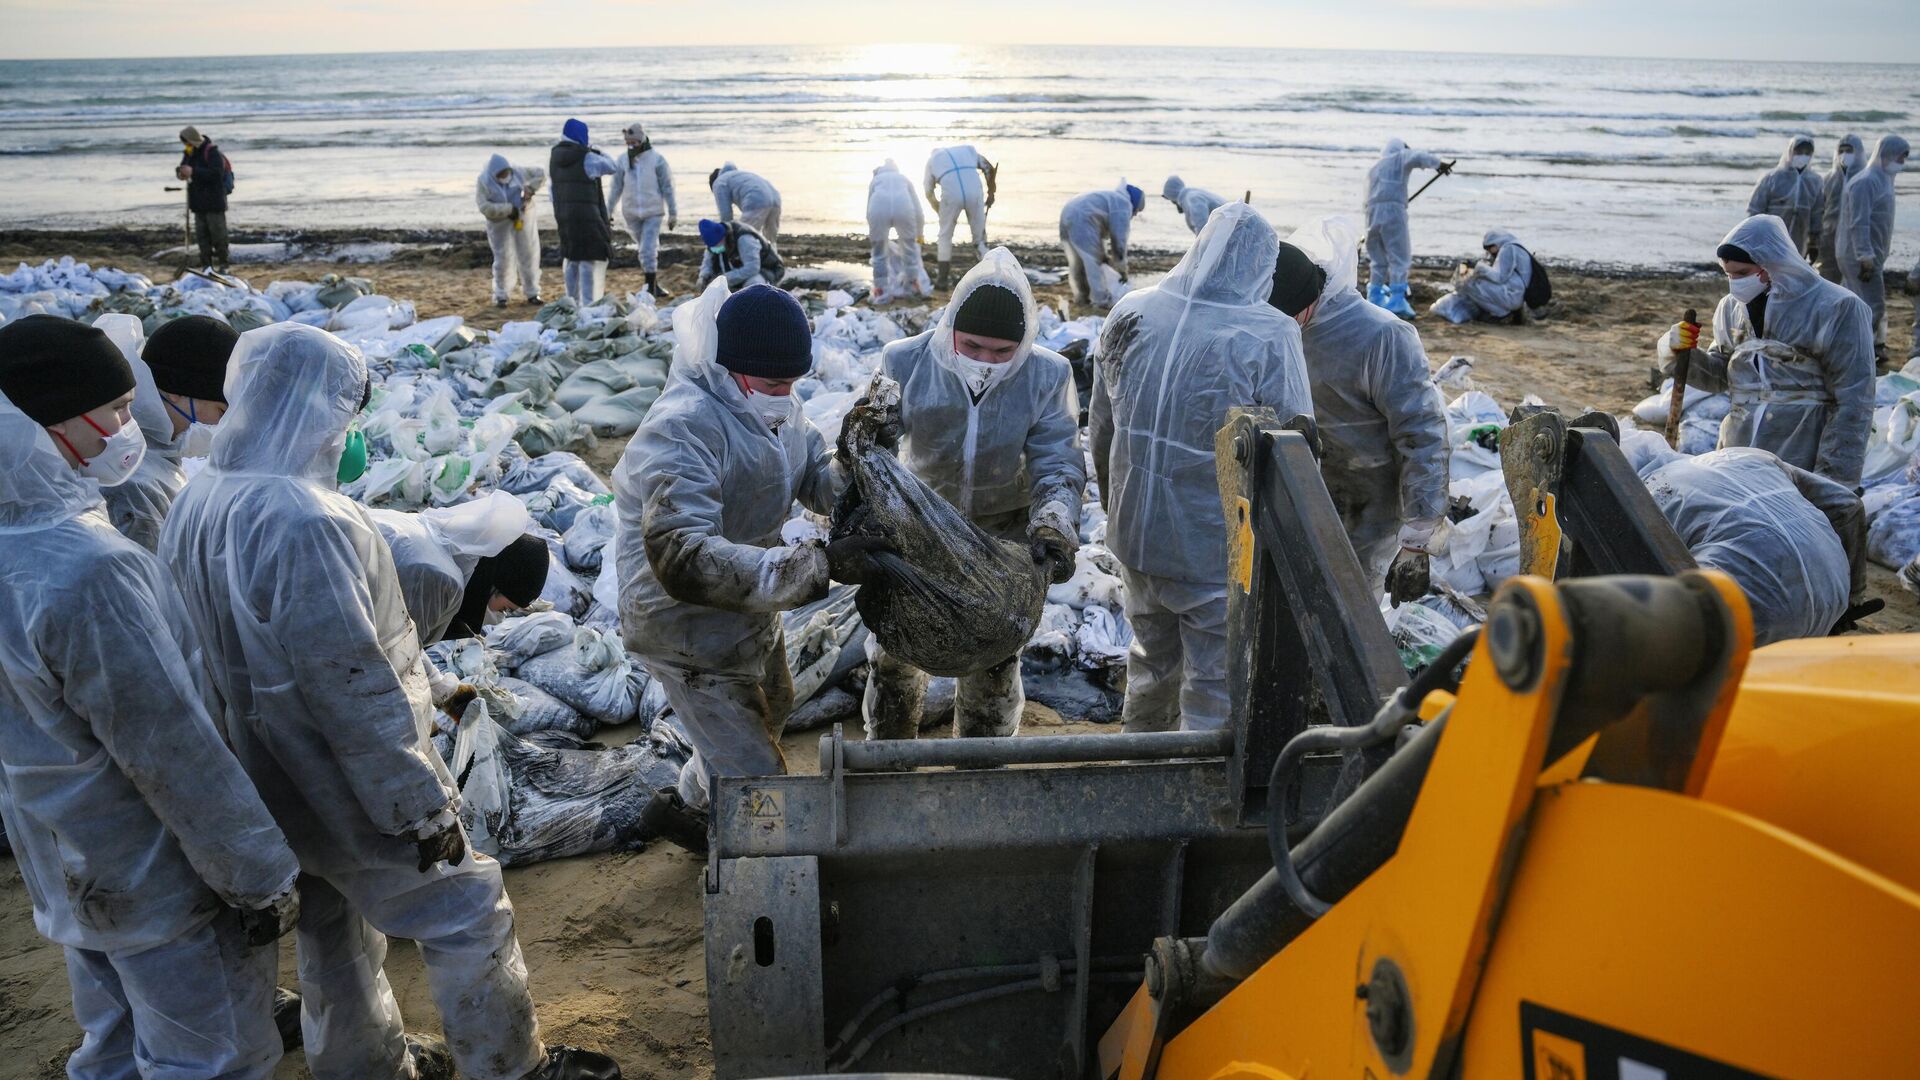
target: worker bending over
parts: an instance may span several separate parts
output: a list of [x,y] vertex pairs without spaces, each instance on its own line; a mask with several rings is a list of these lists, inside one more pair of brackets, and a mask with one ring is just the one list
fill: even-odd
[[617,174],[618,168],[610,157],[590,146],[587,124],[574,118],[564,124],[562,139],[551,148],[549,170],[551,193],[560,242],[567,295],[583,306],[597,303],[604,292],[606,269],[612,250],[611,221],[601,179]]
[[1068,263],[1072,301],[1105,310],[1112,306],[1116,298],[1106,279],[1105,268],[1112,267],[1122,284],[1128,280],[1128,242],[1131,218],[1144,211],[1145,199],[1141,189],[1124,182],[1117,188],[1086,192],[1068,201],[1063,207],[1059,222],[1059,235]]
[[937,149],[929,156],[924,175],[924,187],[927,200],[939,217],[936,252],[938,268],[937,289],[946,290],[951,286],[952,241],[960,214],[967,214],[971,238],[980,258],[987,254],[986,212],[994,205],[997,182],[997,166],[983,157],[970,144]]
[[697,286],[703,290],[717,277],[724,277],[731,290],[740,290],[756,284],[778,285],[784,276],[784,264],[772,240],[744,221],[717,222],[702,218],[697,228],[705,249],[697,279]]
[[1168,176],[1163,188],[1163,197],[1170,201],[1181,214],[1188,228],[1196,235],[1201,231],[1213,210],[1226,203],[1224,198],[1208,190],[1189,186],[1178,175]]
[[920,250],[921,233],[924,227],[924,218],[918,194],[909,180],[891,159],[874,170],[868,193],[866,212],[869,231],[873,285],[872,304],[884,304],[912,293],[923,298],[931,296],[933,287],[925,271]]
[[618,1067],[601,1054],[542,1044],[499,863],[469,850],[458,815],[457,785],[430,741],[432,708],[426,667],[387,544],[364,507],[335,490],[365,469],[348,429],[369,398],[369,369],[358,350],[319,329],[285,322],[243,334],[234,352],[230,407],[207,467],[189,482],[171,514],[160,545],[207,650],[232,746],[300,859],[303,914],[296,934],[306,1063],[317,1080],[413,1076],[426,1045],[409,1037],[382,970],[388,934],[417,944],[453,1063],[464,1078],[499,1080],[618,1077]]
[[[1026,545],[1058,584],[1073,574],[1081,502],[1086,478],[1077,421],[1078,402],[1070,363],[1036,344],[1037,311],[1025,273],[1011,252],[998,247],[967,272],[932,330],[887,345],[881,370],[901,385],[901,459],[915,475],[990,535]],[[871,636],[867,647],[872,666],[862,707],[869,739],[915,738],[919,730],[927,674],[892,656]],[[1015,735],[1025,700],[1018,651],[986,670],[958,678],[954,701],[955,736]]]
[[1453,291],[1437,299],[1430,311],[1458,325],[1477,319],[1506,319],[1525,307],[1525,295],[1534,271],[1533,257],[1509,232],[1495,227],[1483,235],[1484,257],[1471,267],[1462,267],[1452,285]]
[[[1764,215],[1748,218],[1732,229],[1716,251],[1729,280],[1729,291],[1713,312],[1711,344],[1694,352],[1688,380],[1692,387],[1730,394],[1731,408],[1722,423],[1717,447],[1752,446],[1770,451],[1789,463],[1825,476],[1852,490],[1859,486],[1865,448],[1872,423],[1875,389],[1871,313],[1857,297],[1819,277],[1796,249],[1780,218]],[[1689,326],[1677,323],[1663,339],[1663,352],[1694,347]]]
[[647,814],[679,816],[648,827],[688,847],[704,850],[710,776],[778,775],[787,771],[778,742],[794,697],[778,613],[822,598],[829,584],[828,556],[818,540],[786,545],[780,534],[795,500],[818,513],[828,514],[848,481],[791,390],[812,368],[812,340],[807,317],[792,295],[760,284],[730,296],[719,282],[675,311],[675,357],[665,389],[629,443],[615,471],[622,639],[663,688],[695,749],[674,788],[656,794]]
[[1751,193],[1747,207],[1748,216],[1768,214],[1781,218],[1798,251],[1805,253],[1816,247],[1820,239],[1822,186],[1822,176],[1810,169],[1814,147],[1812,137],[1805,135],[1796,135],[1790,139],[1776,167],[1762,174]]
[[657,301],[669,296],[658,285],[658,246],[663,214],[668,231],[677,227],[677,207],[670,168],[665,158],[653,146],[642,125],[636,121],[624,130],[627,149],[618,161],[619,169],[614,175],[610,200],[620,207],[624,225],[634,241],[645,280],[645,291]]
[[1107,543],[1122,566],[1127,615],[1135,635],[1128,661],[1124,724],[1129,731],[1219,728],[1229,715],[1226,675],[1227,541],[1215,463],[1214,439],[1234,406],[1267,406],[1283,419],[1313,411],[1298,324],[1269,304],[1279,242],[1271,227],[1249,205],[1234,202],[1216,210],[1191,249],[1159,285],[1124,296],[1104,325],[1095,358],[1089,432],[1102,502],[1108,513]]
[[770,241],[777,241],[782,207],[781,196],[771,183],[756,174],[740,170],[730,161],[710,173],[709,184],[715,199],[720,221],[726,223],[733,221],[737,207],[739,218]]
[[0,587],[0,811],[41,935],[64,948],[74,1013],[84,1037],[67,1062],[67,1075],[80,1078],[176,1075],[266,1080],[282,1055],[272,1015],[278,939],[299,917],[294,854],[211,718],[199,640],[161,563],[108,525],[99,485],[134,471],[146,442],[129,414],[136,383],[126,359],[102,331],[53,315],[31,315],[0,327]]
[[492,300],[496,306],[506,306],[511,281],[517,278],[525,302],[540,305],[540,247],[536,195],[547,179],[547,172],[534,166],[514,166],[501,154],[493,154],[477,180],[475,199],[484,220],[492,255]]
[[1403,318],[1413,319],[1416,314],[1408,299],[1412,253],[1408,216],[1408,180],[1414,169],[1431,169],[1447,176],[1452,167],[1432,153],[1412,150],[1398,137],[1389,139],[1379,160],[1370,168],[1367,179],[1366,212],[1367,227],[1366,242],[1369,264],[1369,300]]
[[1280,246],[1270,302],[1301,325],[1301,342],[1321,445],[1322,477],[1368,580],[1380,583],[1396,605],[1425,595],[1430,585],[1429,546],[1447,511],[1450,453],[1444,401],[1431,379],[1427,357],[1415,328],[1363,299],[1356,290],[1358,227],[1350,216],[1310,222]]
[[1880,139],[1867,166],[1847,184],[1842,194],[1840,218],[1835,246],[1845,287],[1868,305],[1872,315],[1873,350],[1878,360],[1885,361],[1886,321],[1884,272],[1890,254],[1895,214],[1895,177],[1904,167],[1910,150],[1906,140],[1894,134]]

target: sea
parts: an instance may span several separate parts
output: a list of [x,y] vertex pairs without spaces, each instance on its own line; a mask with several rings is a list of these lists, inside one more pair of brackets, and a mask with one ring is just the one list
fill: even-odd
[[[1413,246],[1421,257],[1474,256],[1488,227],[1507,227],[1550,264],[1655,270],[1705,264],[1722,235],[1741,219],[1753,182],[1797,132],[1813,135],[1823,170],[1840,135],[1920,134],[1920,66],[1264,49],[897,45],[893,46],[685,47],[0,62],[0,225],[35,229],[167,224],[181,220],[184,197],[172,175],[184,124],[211,134],[235,165],[234,229],[479,227],[473,182],[491,153],[542,166],[566,118],[586,120],[599,147],[618,151],[622,126],[641,121],[674,170],[683,232],[714,209],[704,179],[724,161],[765,176],[783,192],[785,232],[864,233],[865,191],[874,167],[891,158],[917,180],[934,148],[968,142],[1001,166],[991,237],[1053,242],[1060,205],[1076,193],[1129,181],[1150,195],[1134,243],[1183,248],[1191,237],[1160,189],[1168,175],[1252,204],[1283,232],[1316,215],[1360,210],[1365,172],[1390,136],[1459,163],[1412,205]],[[1900,211],[1893,264],[1908,267],[1920,253],[1920,207]],[[1904,204],[1920,195],[1919,168],[1898,177]]]

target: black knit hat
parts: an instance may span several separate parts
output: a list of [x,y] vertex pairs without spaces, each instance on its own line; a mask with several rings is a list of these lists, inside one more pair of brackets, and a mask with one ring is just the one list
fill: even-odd
[[1731,243],[1723,243],[1716,249],[1716,258],[1721,260],[1754,263],[1757,261],[1743,248]]
[[90,412],[134,390],[133,371],[117,346],[99,329],[62,317],[37,313],[0,326],[0,392],[37,424],[48,427]]
[[723,304],[717,317],[717,363],[736,374],[772,379],[790,379],[805,376],[813,367],[811,328],[803,308],[789,293],[771,286],[759,283],[732,295]]
[[1016,293],[1002,285],[987,283],[974,288],[956,311],[953,327],[955,331],[1010,341],[1022,341],[1025,334],[1024,305]]
[[485,618],[495,591],[518,607],[525,608],[538,599],[545,587],[550,565],[549,548],[538,535],[527,534],[515,540],[497,555],[481,557],[468,581],[460,609],[450,623],[444,637],[450,639],[477,636],[484,631]]
[[1269,299],[1270,304],[1289,316],[1296,316],[1317,300],[1323,291],[1326,283],[1326,273],[1300,249],[1289,243],[1280,242],[1274,277]]
[[163,392],[206,401],[225,402],[223,388],[228,362],[238,337],[237,332],[223,319],[205,315],[190,315],[163,323],[147,342],[141,355],[152,371],[156,387]]

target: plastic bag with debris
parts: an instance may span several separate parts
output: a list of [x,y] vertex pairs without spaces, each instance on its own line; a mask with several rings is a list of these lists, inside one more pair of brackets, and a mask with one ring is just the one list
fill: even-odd
[[854,479],[834,511],[832,534],[835,544],[833,578],[861,584],[855,599],[863,621],[888,652],[931,674],[957,676],[983,670],[1017,653],[1037,626],[1049,588],[1045,570],[1035,565],[1026,546],[993,538],[935,493],[875,440],[884,424],[900,407],[899,385],[877,374],[868,389],[869,402],[849,412],[840,437],[840,456]]
[[620,724],[635,718],[639,700],[649,679],[628,657],[617,637],[583,627],[576,630],[572,648],[551,651],[523,662],[516,671],[519,678],[538,687],[601,724]]

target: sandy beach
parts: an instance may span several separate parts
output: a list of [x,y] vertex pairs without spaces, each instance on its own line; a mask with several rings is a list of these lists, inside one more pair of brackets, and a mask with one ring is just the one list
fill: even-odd
[[[704,1077],[713,1074],[705,1019],[700,860],[664,844],[641,853],[574,858],[506,871],[546,1038],[608,1050],[619,1059],[628,1077]],[[1621,414],[1646,395],[1653,339],[1689,307],[1705,313],[1725,290],[1725,278],[1709,272],[1610,276],[1555,268],[1557,306],[1547,320],[1522,326],[1482,324],[1455,327],[1425,316],[1417,324],[1433,364],[1471,355],[1475,384],[1509,407],[1530,393],[1569,412],[1598,408]],[[524,303],[496,309],[489,301],[489,253],[480,234],[358,234],[306,237],[339,243],[359,239],[407,244],[388,262],[349,266],[314,259],[235,265],[235,272],[260,287],[276,279],[310,279],[337,272],[371,277],[381,293],[413,302],[421,318],[458,314],[478,328],[532,316]],[[66,1054],[78,1043],[61,952],[36,934],[18,868],[0,858],[0,1077],[59,1077]],[[47,233],[0,231],[0,264],[72,256],[169,280],[178,269],[152,256],[178,241],[178,229]],[[397,941],[386,965],[404,1012],[422,1028],[437,1024],[417,951]],[[866,239],[852,236],[795,236],[780,245],[790,267],[865,263]],[[1920,629],[1920,606],[1877,566],[1871,580],[1889,609],[1866,623],[1870,633]],[[663,240],[661,284],[677,294],[692,290],[696,243],[685,229]],[[1913,300],[1890,287],[1891,352],[1905,356],[1913,323]],[[643,280],[628,248],[609,272],[608,291],[632,292]],[[1094,730],[1094,725],[1068,724],[1042,706],[1029,705],[1024,731]],[[818,732],[788,736],[786,750],[795,767],[812,771]],[[1447,271],[1430,265],[1415,272],[1414,297],[1423,312]],[[1053,247],[1015,246],[1031,267],[1057,269],[1064,260]],[[1171,268],[1176,253],[1136,252],[1132,264],[1142,276]],[[609,441],[592,458],[604,474],[622,447]],[[297,1053],[275,1075],[285,1078],[308,1076]],[[1066,303],[1064,286],[1037,288],[1044,302]],[[545,270],[547,296],[562,292],[558,266]],[[283,984],[291,984],[291,940],[283,944]]]

